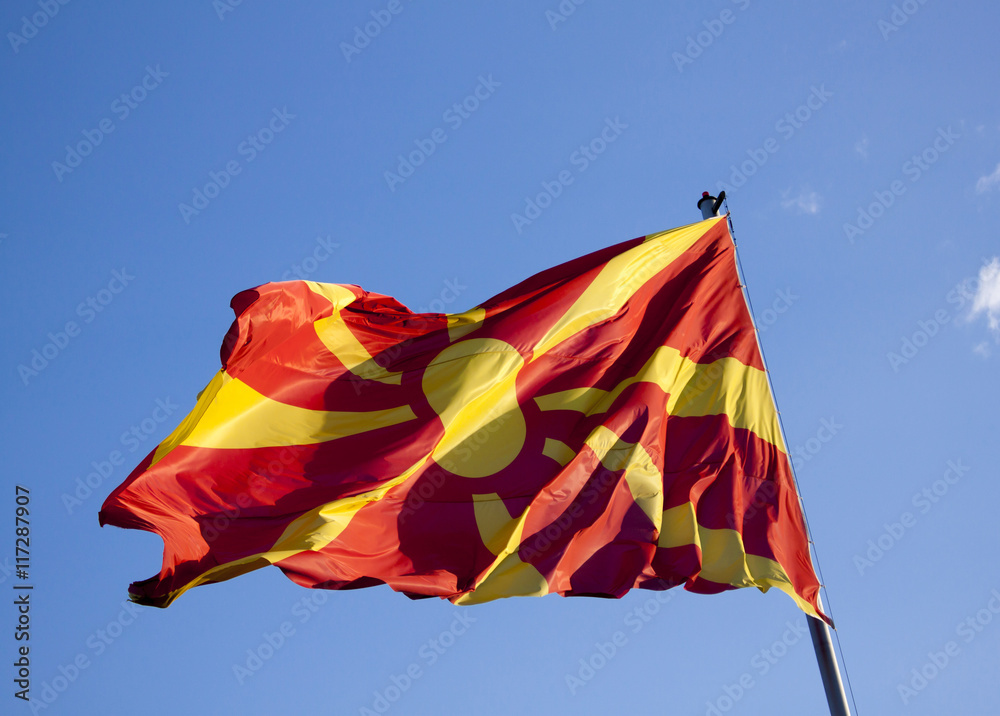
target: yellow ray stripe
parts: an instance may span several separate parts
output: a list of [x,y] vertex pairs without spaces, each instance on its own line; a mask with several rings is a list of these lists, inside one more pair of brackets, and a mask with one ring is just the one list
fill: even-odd
[[803,611],[814,616],[819,616],[814,608],[796,593],[785,570],[778,562],[765,557],[746,554],[741,534],[733,529],[707,529],[697,522],[694,505],[690,502],[664,510],[658,546],[664,548],[694,545],[699,547],[702,557],[702,568],[699,576],[710,581],[739,587],[756,587],[764,593],[773,586],[789,595]]
[[[546,395],[537,396],[533,399],[541,411],[561,410],[567,410],[590,414],[595,407],[606,395],[619,394],[625,388],[621,385],[613,391],[605,391],[600,389],[588,387],[576,388]],[[626,385],[639,381],[641,377],[635,377],[625,380]]]
[[498,599],[516,596],[544,596],[550,591],[545,578],[533,565],[523,562],[517,554],[505,554],[499,558],[490,569],[484,579],[477,584],[475,590],[451,599],[454,604],[461,605],[481,604]]
[[537,358],[572,336],[617,314],[632,295],[657,273],[678,258],[722,218],[714,219],[648,236],[643,243],[609,260],[572,306],[535,345],[533,358]]
[[785,450],[766,375],[763,371],[743,364],[734,358],[726,357],[710,363],[700,364],[680,355],[679,351],[670,347],[659,347],[637,375],[622,381],[611,392],[593,388],[578,388],[534,398],[540,410],[573,410],[589,415],[605,413],[625,389],[637,382],[654,382],[668,395],[667,414],[685,417],[727,415],[732,426],[751,430],[761,439]]
[[574,458],[576,454],[571,447],[561,441],[549,438],[545,438],[542,454],[551,458],[564,467]]
[[473,495],[476,522],[483,542],[493,555],[498,555],[509,546],[514,537],[520,545],[520,539],[523,528],[523,521],[514,519],[510,514],[505,504],[497,493]]
[[345,323],[341,314],[341,310],[357,299],[355,295],[350,289],[340,285],[305,281],[306,285],[315,293],[329,300],[333,307],[333,313],[330,317],[314,321],[314,328],[321,342],[351,372],[361,378],[376,380],[385,383],[399,385],[401,381],[401,374],[397,372],[390,372],[378,365],[365,347],[356,337]]
[[401,384],[401,373],[389,371],[377,364],[366,348],[356,337],[344,321],[342,315],[338,312],[332,316],[314,321],[313,325],[319,339],[330,352],[351,372],[361,378],[397,385]]
[[612,471],[624,470],[624,477],[635,502],[649,518],[658,531],[663,515],[663,482],[662,475],[650,456],[641,444],[623,442],[621,438],[604,425],[597,427],[588,437],[585,443],[592,449],[606,469]]
[[521,542],[524,527],[528,513],[528,508],[516,519],[510,515],[504,503],[495,492],[490,494],[474,495],[474,508],[477,525],[484,543],[497,558],[477,582],[474,590],[452,599],[453,603],[461,605],[477,604],[513,596],[541,596],[548,593],[548,583],[533,565],[523,562],[516,552]]
[[319,551],[339,536],[363,507],[382,498],[392,488],[406,481],[428,461],[425,457],[403,473],[373,490],[354,496],[323,504],[304,514],[289,524],[281,536],[268,551],[252,555],[213,567],[182,587],[169,593],[158,606],[167,606],[184,592],[201,584],[225,580],[276,563],[305,551]]
[[264,396],[240,380],[221,371],[203,393],[193,411],[161,446],[164,451],[180,444],[198,447],[240,449],[314,444],[405,422],[416,417],[408,405],[377,411],[353,412],[313,410],[285,404]]
[[446,317],[449,335],[449,341],[453,342],[480,327],[485,319],[486,312],[484,308],[476,307],[462,313],[454,314],[447,314]]
[[356,298],[355,294],[347,287],[337,284],[333,284],[321,283],[308,280],[304,282],[309,289],[330,301],[335,311],[338,311],[353,302]]
[[[548,593],[548,583],[532,564],[523,562],[517,553],[530,507],[515,519],[510,515],[504,502],[494,493],[474,496],[475,518],[484,544],[497,558],[479,581],[474,590],[453,600],[457,604],[464,605],[481,603],[509,596],[540,596]],[[605,468],[613,471],[624,470],[624,477],[635,501],[658,529],[662,515],[662,477],[649,455],[641,445],[625,443],[611,429],[600,426],[591,433],[586,442]],[[566,444],[547,439],[545,446],[551,458],[568,462],[574,455]]]
[[195,407],[191,411],[165,440],[159,443],[149,467],[154,465],[175,447],[181,444],[191,434],[214,399],[220,388],[232,378],[221,369],[198,395]]

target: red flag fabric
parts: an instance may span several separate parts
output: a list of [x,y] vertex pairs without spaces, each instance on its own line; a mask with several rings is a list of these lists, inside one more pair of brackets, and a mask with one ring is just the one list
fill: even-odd
[[354,286],[298,281],[267,284],[238,294],[231,303],[237,317],[222,344],[222,367],[201,394],[191,414],[106,498],[100,523],[153,531],[165,540],[160,573],[129,588],[133,601],[164,607],[193,586],[222,581],[272,563],[305,588],[348,589],[384,584],[413,597],[439,596],[464,605],[505,597],[549,594],[620,597],[633,588],[662,589],[680,585],[693,592],[712,593],[743,587],[780,588],[808,614],[818,615],[818,591],[800,505],[752,322],[740,287],[726,219],[719,218],[625,242],[545,271],[460,314],[415,314],[395,300]]

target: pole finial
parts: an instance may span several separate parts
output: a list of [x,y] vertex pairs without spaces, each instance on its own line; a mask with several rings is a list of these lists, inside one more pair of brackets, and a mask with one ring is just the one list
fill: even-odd
[[704,191],[701,198],[697,204],[698,208],[702,211],[703,219],[707,219],[719,216],[719,210],[726,197],[725,191],[720,192],[719,197],[711,196],[708,191]]

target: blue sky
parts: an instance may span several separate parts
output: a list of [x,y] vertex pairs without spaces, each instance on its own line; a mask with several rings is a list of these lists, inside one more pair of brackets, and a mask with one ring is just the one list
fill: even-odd
[[718,0],[708,3],[515,2],[436,5],[400,0],[337,4],[187,1],[167,4],[13,0],[0,11],[3,203],[0,207],[0,268],[8,299],[2,329],[5,524],[13,525],[17,484],[30,490],[31,579],[15,578],[13,527],[0,547],[4,596],[3,712],[30,713],[13,695],[17,584],[31,583],[30,687],[40,713],[394,713],[824,713],[823,693],[802,616],[785,595],[744,590],[720,596],[635,592],[620,600],[520,599],[461,609],[433,599],[414,603],[384,588],[341,593],[304,591],[272,568],[188,593],[167,610],[123,607],[127,584],[158,571],[162,543],[152,534],[97,527],[101,500],[186,413],[215,370],[235,292],[283,277],[358,284],[424,310],[462,311],[541,269],[609,244],[695,221],[700,191],[727,188],[743,266],[853,687],[862,714],[992,714],[1000,701],[1000,588],[997,460],[1000,156],[996,4],[917,0],[813,4]]

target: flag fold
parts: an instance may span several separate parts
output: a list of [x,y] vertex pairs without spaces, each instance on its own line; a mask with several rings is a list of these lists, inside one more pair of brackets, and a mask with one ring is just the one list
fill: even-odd
[[268,284],[240,293],[231,302],[237,318],[222,343],[222,368],[202,391],[192,412],[107,498],[100,513],[100,523],[153,531],[165,541],[160,574],[129,587],[134,602],[164,607],[193,586],[226,580],[272,563],[305,588],[348,589],[385,584],[412,597],[442,597],[463,605],[505,597],[550,594],[620,597],[633,588],[662,589],[680,585],[699,594],[748,587],[785,590],[805,612],[818,616],[818,590],[801,509],[756,337],[736,271],[733,246],[724,217],[621,243],[544,271],[461,314],[415,314],[394,299],[352,286],[299,281]]

